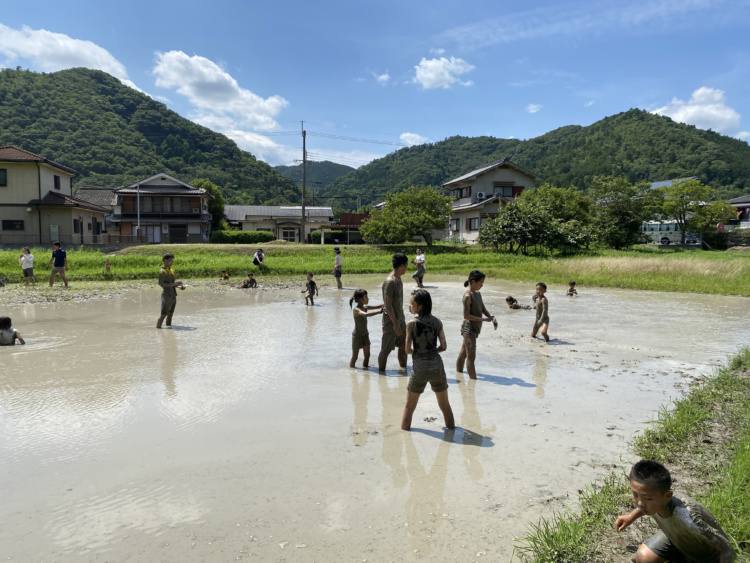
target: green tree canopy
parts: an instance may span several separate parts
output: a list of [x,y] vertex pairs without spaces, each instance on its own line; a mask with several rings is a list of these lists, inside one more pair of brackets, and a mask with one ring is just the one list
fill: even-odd
[[634,186],[623,177],[598,176],[593,179],[593,193],[597,199],[597,210],[594,221],[594,230],[597,240],[617,250],[624,248],[643,241],[642,228],[643,221],[649,217],[650,200],[655,196],[649,194],[649,184],[643,183]]
[[418,188],[413,186],[398,194],[388,194],[383,210],[374,210],[369,218],[362,226],[360,231],[365,241],[381,241],[389,243],[398,243],[403,242],[414,236],[423,236],[428,246],[432,244],[432,231],[445,228],[447,218],[452,210],[450,203],[451,199],[433,188]]
[[221,230],[224,223],[223,215],[224,217],[225,200],[218,186],[217,186],[209,180],[205,178],[198,178],[189,183],[194,187],[205,190],[214,198],[209,200],[208,208],[212,218],[212,230]]
[[684,243],[689,221],[693,214],[715,197],[717,191],[695,179],[683,179],[674,182],[670,185],[658,189],[662,198],[660,213],[662,217],[676,221],[677,225],[681,230],[681,243]]

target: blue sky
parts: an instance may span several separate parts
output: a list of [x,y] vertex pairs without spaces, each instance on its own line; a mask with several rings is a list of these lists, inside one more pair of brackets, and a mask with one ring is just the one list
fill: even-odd
[[307,150],[312,160],[332,160],[357,167],[406,145],[438,141],[454,135],[532,138],[567,124],[586,125],[631,108],[640,108],[750,141],[750,49],[744,35],[750,27],[750,0],[596,0],[539,2],[412,0],[370,2],[226,1],[132,1],[128,3],[40,0],[31,4],[7,3],[0,12],[0,66],[49,72],[79,66],[104,70],[162,102],[181,115],[224,134],[268,164],[292,164],[301,157],[301,120],[308,132]]

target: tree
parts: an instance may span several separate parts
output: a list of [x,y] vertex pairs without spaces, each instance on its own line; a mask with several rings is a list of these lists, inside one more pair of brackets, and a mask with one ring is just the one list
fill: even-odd
[[444,229],[448,217],[452,210],[449,197],[443,195],[434,188],[419,188],[412,186],[398,194],[388,194],[383,210],[374,210],[369,218],[359,229],[365,241],[383,241],[389,243],[398,243],[403,242],[414,236],[422,236],[429,247],[432,243],[432,231],[438,229]]
[[594,231],[598,240],[616,250],[626,248],[643,240],[642,225],[649,215],[648,210],[652,196],[648,194],[649,183],[641,183],[634,186],[623,177],[603,176],[597,176],[592,180],[593,192],[597,200],[597,212],[594,222]]
[[661,215],[666,218],[675,220],[681,232],[681,243],[685,244],[685,236],[692,215],[716,195],[716,190],[703,184],[699,180],[691,179],[683,179],[672,183],[671,185],[660,188],[663,199],[661,206]]
[[205,190],[214,198],[209,200],[208,209],[212,217],[211,225],[213,230],[222,230],[224,213],[225,201],[219,187],[206,178],[199,178],[191,182],[191,186]]

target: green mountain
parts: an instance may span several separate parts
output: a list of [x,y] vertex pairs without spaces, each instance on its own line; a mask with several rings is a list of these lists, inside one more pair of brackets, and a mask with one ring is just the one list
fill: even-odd
[[566,126],[526,141],[488,137],[452,137],[440,142],[401,149],[356,170],[339,179],[323,192],[322,197],[333,196],[346,207],[352,208],[356,197],[361,196],[363,204],[381,202],[387,193],[401,191],[410,186],[438,186],[484,164],[507,157],[514,163],[541,176],[546,181],[561,187],[573,186],[584,191],[589,189],[592,178],[598,175],[625,176],[630,182],[663,180],[692,176],[717,189],[722,197],[728,198],[746,194],[750,189],[750,147],[746,142],[680,123],[640,110],[632,110],[605,118],[589,126]]
[[117,187],[163,172],[188,182],[201,177],[207,178],[220,187],[228,203],[249,205],[295,203],[300,201],[300,191],[296,184],[247,152],[241,150],[229,138],[187,120],[149,97],[121,84],[117,79],[101,71],[77,68],[48,74],[8,69],[0,70],[0,145],[13,144],[78,170],[82,174],[75,180],[78,185]]
[[[315,190],[325,188],[339,178],[356,169],[352,167],[328,161],[316,162],[318,161],[311,161],[306,164],[306,186],[315,188]],[[274,169],[284,176],[290,179],[299,185],[302,183],[302,163],[294,166],[275,166]]]

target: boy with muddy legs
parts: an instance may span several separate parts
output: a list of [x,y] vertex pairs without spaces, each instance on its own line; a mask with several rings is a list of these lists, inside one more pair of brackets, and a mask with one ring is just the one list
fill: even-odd
[[660,463],[653,461],[640,461],[632,467],[629,478],[632,497],[637,508],[629,514],[617,517],[614,528],[619,532],[624,530],[642,516],[652,516],[660,531],[646,540],[638,549],[635,563],[662,563],[666,561],[683,561],[687,563],[732,563],[735,559],[735,553],[728,537],[712,513],[692,498],[685,496],[680,499],[674,496],[671,487],[671,477],[667,469]]
[[350,300],[350,309],[355,301],[356,303],[353,312],[355,327],[352,333],[352,356],[350,362],[350,368],[354,368],[358,357],[359,349],[363,349],[364,356],[363,367],[369,368],[370,346],[369,332],[367,328],[367,318],[376,315],[383,313],[383,306],[368,306],[369,298],[366,290],[358,289]]
[[[464,284],[467,289],[462,299],[463,303],[463,322],[461,328],[461,333],[463,341],[456,363],[456,369],[457,373],[463,373],[465,363],[470,379],[477,379],[475,367],[476,349],[476,341],[482,327],[482,322],[492,322],[497,331],[498,324],[494,317],[485,308],[480,291],[484,284],[485,276],[480,270],[473,270]],[[484,313],[486,318],[481,317]]]
[[408,257],[402,253],[395,253],[392,258],[392,265],[393,269],[382,285],[382,291],[384,306],[384,312],[382,320],[382,331],[381,349],[378,359],[379,372],[385,372],[388,357],[393,348],[398,348],[398,360],[401,368],[406,368],[407,362],[407,355],[405,349],[405,333],[406,325],[403,310],[403,284],[401,278],[408,268]]
[[407,398],[402,417],[401,429],[409,432],[413,415],[420,397],[429,382],[436,395],[438,404],[443,414],[446,428],[450,430],[455,428],[454,418],[447,394],[448,385],[443,362],[440,353],[447,349],[446,340],[441,320],[431,315],[432,303],[430,293],[423,289],[418,289],[410,296],[409,311],[417,317],[407,322],[405,349],[408,354],[412,354],[413,360],[412,374],[407,387]]
[[163,321],[166,319],[166,326],[171,328],[172,318],[176,305],[176,288],[184,289],[184,285],[182,281],[177,281],[175,274],[171,267],[174,261],[174,255],[170,253],[163,254],[163,266],[160,270],[158,277],[158,285],[162,287],[161,304],[161,314],[157,321],[156,328],[161,330]]
[[68,269],[66,251],[61,248],[60,242],[56,241],[53,244],[53,250],[52,255],[46,267],[48,270],[54,260],[54,265],[51,271],[49,282],[50,287],[53,287],[55,277],[58,273],[64,282],[65,287],[68,287],[68,281],[65,275],[65,271]]
[[416,266],[417,270],[411,277],[416,281],[418,288],[424,288],[423,279],[425,272],[425,257],[422,252],[421,248],[416,248],[416,256],[412,263]]
[[531,337],[535,339],[537,333],[541,328],[541,334],[547,344],[549,342],[549,338],[547,332],[549,322],[548,311],[548,301],[544,294],[546,293],[547,287],[545,283],[540,282],[536,284],[536,297],[535,301],[536,315],[536,319],[532,331]]
[[306,305],[314,306],[314,302],[313,297],[318,295],[318,289],[317,285],[313,280],[313,273],[309,271],[306,278],[307,280],[305,288],[300,293],[307,293],[305,299]]

